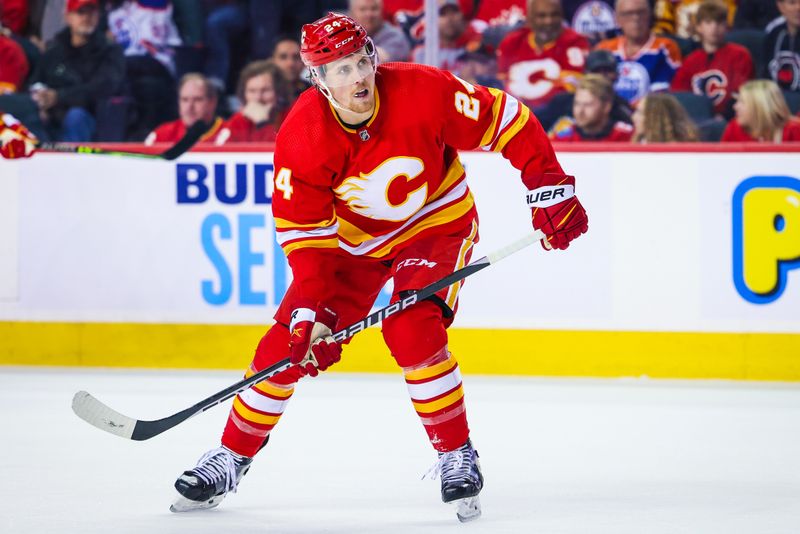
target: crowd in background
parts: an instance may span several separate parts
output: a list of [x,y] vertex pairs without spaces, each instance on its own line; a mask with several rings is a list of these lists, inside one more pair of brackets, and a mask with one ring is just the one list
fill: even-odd
[[[555,141],[671,142],[676,141],[800,141],[800,0],[438,0],[439,65],[469,82],[503,89],[529,107]],[[42,140],[81,142],[110,141],[176,142],[197,119],[212,125],[202,142],[220,145],[239,142],[272,141],[296,98],[310,86],[299,52],[300,27],[329,11],[349,12],[373,38],[381,61],[422,61],[424,50],[424,0],[0,0],[0,109],[15,116]]]

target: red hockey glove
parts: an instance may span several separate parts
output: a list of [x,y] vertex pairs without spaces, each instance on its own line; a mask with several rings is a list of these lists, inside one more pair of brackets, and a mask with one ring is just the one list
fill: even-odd
[[527,202],[532,211],[532,221],[533,227],[545,233],[547,240],[542,242],[542,246],[547,250],[554,248],[559,249],[566,249],[571,241],[588,230],[588,219],[585,211],[575,194],[575,180],[573,176],[553,173],[546,173],[530,176],[523,176],[523,183],[528,187]]
[[2,114],[0,117],[0,153],[4,158],[11,159],[30,157],[35,150],[37,139],[26,127],[9,114]]
[[321,305],[298,307],[293,311],[290,326],[290,362],[298,366],[303,376],[307,374],[314,377],[341,359],[341,344],[334,341],[331,335],[337,324],[337,315],[331,310]]

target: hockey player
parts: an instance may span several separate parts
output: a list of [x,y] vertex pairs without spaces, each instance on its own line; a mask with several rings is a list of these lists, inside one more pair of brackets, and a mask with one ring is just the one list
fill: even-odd
[[[544,247],[563,249],[588,228],[586,213],[574,193],[574,178],[564,173],[541,126],[528,109],[507,93],[467,83],[440,69],[408,63],[378,65],[374,45],[362,27],[346,15],[332,13],[303,27],[301,54],[316,86],[300,96],[281,128],[276,141],[273,210],[278,240],[288,257],[294,278],[275,316],[275,322],[258,344],[247,377],[287,357],[296,365],[236,396],[218,448],[210,451],[174,483],[180,497],[171,508],[175,512],[215,507],[239,482],[284,411],[299,378],[307,374],[314,376],[340,360],[342,347],[331,338],[331,332],[366,315],[383,285],[393,277],[395,301],[468,263],[478,236],[477,212],[456,150],[479,148],[502,153],[521,172],[524,185],[535,192],[562,190],[557,200],[531,204],[533,225],[549,236]],[[412,403],[439,458],[433,472],[441,475],[442,500],[457,503],[462,521],[480,515],[477,497],[484,485],[477,454],[470,440],[461,377],[455,357],[448,350],[446,330],[456,313],[460,287],[460,282],[383,322],[383,338],[405,377]]]

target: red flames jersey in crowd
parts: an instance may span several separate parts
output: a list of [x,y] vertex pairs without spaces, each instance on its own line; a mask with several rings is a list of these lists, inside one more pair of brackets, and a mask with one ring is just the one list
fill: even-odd
[[[186,127],[180,118],[177,120],[165,123],[159,126],[152,132],[147,137],[144,142],[145,145],[151,145],[155,143],[174,143],[180,140],[186,133]],[[200,143],[204,142],[209,143],[215,139],[223,124],[223,118],[216,117],[211,127],[200,139]]]
[[553,96],[566,90],[572,91],[584,68],[585,59],[590,47],[588,40],[583,36],[566,27],[556,40],[540,49],[536,44],[532,30],[526,27],[510,32],[498,46],[498,65],[499,77],[504,81],[506,90],[532,108],[538,108],[548,103]]
[[710,54],[701,48],[689,54],[684,60],[682,65],[676,73],[671,85],[672,91],[690,91],[696,94],[708,96],[714,103],[714,109],[716,113],[724,113],[728,108],[731,100],[741,85],[752,78],[754,74],[753,62],[748,50],[742,46],[732,43],[727,43],[714,53]]
[[242,112],[237,112],[228,119],[222,126],[215,140],[215,144],[222,145],[229,143],[254,142],[274,142],[277,135],[277,127],[275,123],[266,123],[261,125],[257,125],[251,120],[243,115]]
[[[757,140],[748,133],[739,123],[736,119],[732,119],[728,124],[721,138],[721,142],[748,142]],[[786,125],[783,130],[782,137],[782,142],[800,142],[800,119],[792,118]]]
[[13,93],[19,89],[29,73],[29,64],[22,47],[12,39],[4,35],[0,34],[0,94],[7,93]]
[[579,128],[572,117],[563,117],[553,126],[549,133],[549,137],[555,141],[574,142],[581,141],[590,142],[594,141],[601,142],[627,142],[631,141],[633,134],[633,127],[629,124],[619,121],[615,122],[609,121],[607,127],[595,135],[588,135]]
[[[305,91],[297,101],[279,130],[274,159],[273,211],[278,240],[289,257],[294,272],[299,270],[296,255],[315,258],[302,262],[308,266],[320,260],[313,252],[339,250],[358,256],[389,260],[406,244],[428,236],[453,235],[471,228],[476,220],[476,209],[456,149],[478,149],[500,152],[523,172],[563,172],[543,129],[527,108],[502,91],[468,84],[446,71],[410,63],[390,63],[379,66],[376,78],[376,110],[369,122],[355,130],[340,122],[330,103],[317,91]],[[494,180],[496,176],[477,176],[473,179]]]

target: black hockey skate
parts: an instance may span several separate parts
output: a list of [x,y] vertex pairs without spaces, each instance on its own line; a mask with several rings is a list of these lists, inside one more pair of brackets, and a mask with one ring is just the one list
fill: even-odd
[[443,453],[439,452],[439,461],[433,468],[433,476],[440,475],[441,479],[441,492],[443,502],[456,504],[458,519],[462,522],[470,521],[479,518],[481,514],[480,502],[478,496],[483,486],[483,478],[480,468],[479,456],[469,439],[463,446],[453,451]]
[[178,499],[169,507],[172,512],[183,512],[213,508],[219,505],[228,492],[235,492],[239,482],[249,469],[252,458],[240,456],[224,447],[219,447],[208,452],[201,458],[193,469],[184,472],[175,482],[175,488],[179,494]]

